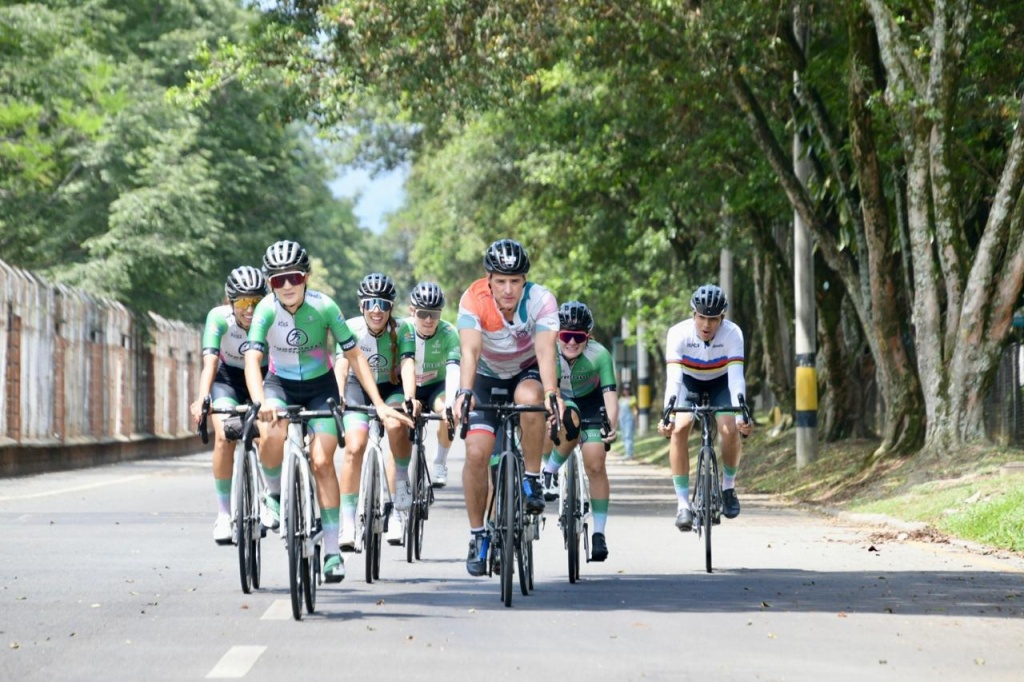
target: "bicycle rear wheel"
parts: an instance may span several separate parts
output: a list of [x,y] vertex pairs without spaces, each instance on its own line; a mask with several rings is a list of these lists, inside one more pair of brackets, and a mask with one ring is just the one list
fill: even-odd
[[579,579],[580,557],[580,539],[579,535],[581,512],[580,514],[579,485],[579,471],[575,452],[572,452],[566,462],[565,483],[566,500],[564,506],[569,583],[573,584]]
[[521,593],[528,597],[531,587],[531,571],[532,545],[529,534],[535,530],[527,523],[536,523],[536,518],[528,520],[524,507],[524,492],[522,483],[521,466],[518,459],[515,459],[515,488],[516,494],[513,508],[514,514],[514,532],[517,569],[519,573],[519,581]]
[[304,577],[304,569],[302,559],[303,494],[299,467],[297,462],[293,468],[287,515],[286,535],[289,570],[289,587],[293,619],[302,620],[302,596]]
[[499,541],[501,594],[504,605],[510,608],[512,601],[512,579],[514,556],[514,498],[515,479],[511,461],[512,455],[508,451],[501,455],[499,462],[497,501],[498,502],[496,535]]

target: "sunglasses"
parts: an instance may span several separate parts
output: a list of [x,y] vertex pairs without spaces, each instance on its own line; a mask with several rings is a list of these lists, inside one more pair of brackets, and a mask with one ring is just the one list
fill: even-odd
[[272,288],[282,288],[287,284],[294,286],[298,286],[304,283],[307,277],[307,273],[295,271],[297,272],[286,272],[273,275],[269,278],[269,282]]
[[567,344],[571,343],[582,344],[588,340],[589,336],[588,332],[563,330],[558,333],[558,339],[563,343]]
[[243,310],[250,308],[250,307],[255,308],[262,299],[262,297],[240,297],[231,302],[234,306]]
[[360,306],[363,311],[369,312],[375,307],[382,312],[388,312],[392,310],[393,306],[393,302],[382,298],[371,298],[369,299],[364,299],[360,302]]
[[431,310],[416,310],[416,315],[419,319],[424,320],[438,320],[441,315],[441,311]]

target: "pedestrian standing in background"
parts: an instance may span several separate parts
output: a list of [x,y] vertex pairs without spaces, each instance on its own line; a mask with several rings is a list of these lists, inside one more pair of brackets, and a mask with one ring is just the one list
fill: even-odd
[[634,441],[637,412],[637,399],[632,393],[630,383],[626,382],[622,384],[622,389],[619,398],[619,409],[618,430],[624,445],[623,459],[631,459],[634,454]]

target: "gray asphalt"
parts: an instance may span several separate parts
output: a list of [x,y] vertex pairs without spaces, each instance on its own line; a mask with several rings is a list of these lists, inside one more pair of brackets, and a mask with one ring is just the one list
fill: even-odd
[[935,680],[1024,680],[1024,564],[1020,558],[915,540],[742,493],[743,514],[715,529],[715,573],[705,573],[702,541],[673,527],[674,501],[667,470],[610,459],[613,498],[608,528],[609,560],[583,565],[581,582],[569,585],[560,534],[551,512],[536,551],[536,592],[526,597],[515,591],[512,609],[500,604],[498,578],[471,578],[463,568],[468,536],[460,486],[461,447],[450,456],[452,484],[440,492],[427,525],[423,561],[408,564],[402,547],[385,547],[380,582],[365,584],[361,555],[349,555],[346,581],[320,588],[317,611],[300,623],[291,620],[283,545],[276,534],[264,540],[263,589],[245,596],[239,586],[235,550],[212,543],[213,489],[209,454],[4,480],[0,500],[0,680],[81,680],[330,679],[356,674],[365,680],[482,680],[562,677],[593,680]]

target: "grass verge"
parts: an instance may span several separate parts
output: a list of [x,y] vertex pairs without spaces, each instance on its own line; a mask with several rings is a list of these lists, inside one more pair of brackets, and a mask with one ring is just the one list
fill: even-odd
[[[776,495],[789,501],[854,513],[879,514],[905,521],[921,522],[940,534],[1024,554],[1024,451],[996,446],[971,448],[958,456],[939,461],[925,461],[924,457],[888,458],[873,464],[867,462],[880,443],[873,440],[851,440],[834,443],[819,443],[818,459],[797,470],[796,461],[795,430],[789,429],[774,437],[763,427],[743,443],[744,454],[737,483],[741,491]],[[668,467],[668,441],[651,431],[635,443],[635,459]],[[691,438],[691,455],[697,450],[698,440]],[[614,452],[621,452],[621,444],[616,444]]]

